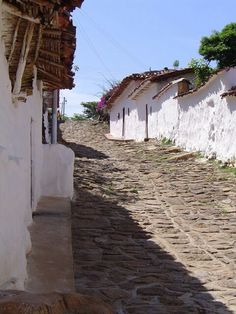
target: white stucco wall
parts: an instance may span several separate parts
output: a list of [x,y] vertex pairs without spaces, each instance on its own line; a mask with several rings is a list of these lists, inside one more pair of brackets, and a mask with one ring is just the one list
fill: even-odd
[[[0,60],[0,67],[1,71],[0,82],[0,105],[1,109],[0,122],[1,131],[0,134],[0,289],[8,289],[10,288],[23,289],[26,276],[26,255],[29,251],[31,247],[29,233],[27,227],[32,222],[31,207],[35,205],[41,193],[39,184],[36,178],[39,175],[41,167],[41,121],[39,118],[41,114],[41,99],[40,86],[36,86],[36,82],[34,82],[34,91],[32,96],[28,97],[26,103],[18,102],[12,103],[11,84],[8,74],[8,66],[4,54],[4,47],[1,41]],[[31,201],[31,179],[33,181],[34,189]],[[31,175],[31,159],[33,159],[33,170]]]
[[[152,84],[150,89],[149,89],[136,100],[135,100],[130,97],[128,97],[135,87],[141,83],[139,82],[131,82],[124,92],[122,94],[115,102],[112,107],[110,114],[110,132],[113,136],[118,138],[122,138],[123,112],[123,108],[125,108],[125,134],[124,139],[128,140],[133,139],[140,141],[144,140],[146,136],[146,104],[148,107],[148,131],[149,137],[155,137],[156,131],[156,127],[155,118],[156,114],[154,106],[155,104],[152,99],[157,90],[156,88],[156,84]],[[152,107],[152,113],[150,113],[150,107]],[[120,119],[118,119],[118,114],[120,114]]]
[[[25,255],[31,251],[31,243],[28,228],[32,221],[32,211],[36,208],[38,200],[43,194],[47,195],[72,197],[73,189],[73,152],[62,145],[42,145],[42,84],[36,80],[36,69],[34,83],[33,94],[27,98],[26,102],[13,101],[11,90],[12,90],[8,72],[8,65],[4,53],[4,46],[1,35],[1,22],[0,25],[0,69],[1,73],[0,78],[0,108],[1,112],[0,117],[0,289],[24,289],[24,283],[27,277],[26,267],[27,263]],[[1,20],[1,0],[0,2],[0,22]]]
[[176,135],[176,144],[181,146],[188,150],[202,151],[207,156],[215,155],[219,159],[225,161],[235,159],[236,155],[236,97],[229,97],[221,98],[221,94],[235,85],[236,79],[236,69],[232,68],[230,71],[226,71],[220,74],[209,82],[208,84],[192,95],[186,96],[178,99],[179,119],[178,133]]
[[156,128],[157,110],[156,103],[152,100],[153,96],[157,93],[157,83],[152,83],[149,88],[145,91],[135,100],[137,111],[137,119],[138,123],[135,128],[136,129],[135,136],[135,140],[141,141],[145,139],[146,137],[146,107],[147,105],[148,121],[148,137],[151,138],[155,138],[156,136]]
[[156,100],[160,108],[157,115],[157,138],[165,137],[174,141],[176,145],[180,146],[188,151],[201,151],[207,156],[215,156],[220,160],[225,161],[230,160],[234,160],[236,156],[236,97],[229,97],[221,98],[221,94],[235,85],[236,79],[236,69],[234,67],[229,71],[225,71],[212,78],[207,84],[196,92],[192,94],[174,99],[173,97],[177,95],[177,84],[170,87],[161,97]]
[[41,185],[41,189],[42,195],[47,196],[55,196],[66,197],[73,198],[73,181],[74,159],[74,152],[68,148],[63,145],[57,144],[49,144],[47,145],[43,145],[43,163]]
[[177,100],[173,98],[173,97],[177,95],[177,89],[178,89],[177,85],[173,85],[162,95],[156,99],[155,100],[157,109],[157,131],[156,136],[158,139],[163,138],[167,138],[173,140],[175,140],[177,130],[178,126],[179,112],[177,104]]
[[[125,108],[125,134],[124,138],[127,139],[132,139],[135,137],[136,129],[135,131],[135,126],[137,123],[137,111],[135,102],[131,100],[128,96],[138,84],[138,82],[131,82],[129,85],[118,99],[117,99],[110,112],[110,132],[113,136],[118,138],[122,138],[123,113],[123,108]],[[119,120],[118,118],[118,113],[120,116]],[[128,114],[128,108],[130,113],[129,112],[129,117]]]
[[[159,133],[158,119],[158,115],[162,104],[160,101],[153,100],[153,96],[157,94],[161,89],[164,86],[171,81],[171,77],[158,82],[154,82],[146,89],[142,92],[136,97],[128,97],[140,83],[140,81],[136,82],[131,82],[128,86],[114,103],[112,106],[110,113],[110,131],[111,135],[118,138],[122,138],[123,112],[123,108],[125,108],[125,135],[123,138],[127,140],[129,139],[133,139],[137,141],[143,141],[146,137],[146,106],[147,104],[148,120],[148,137],[153,138],[157,137]],[[173,126],[177,122],[173,121],[170,121],[169,118],[163,116],[159,118]],[[191,81],[193,77],[193,74],[185,74],[184,77]],[[178,75],[174,78],[176,79],[182,77]],[[117,119],[119,112],[120,114],[120,119]],[[128,108],[130,112],[130,115],[128,115]],[[165,125],[161,122],[161,126]],[[170,127],[168,124],[167,129]]]
[[[127,98],[136,85],[130,85],[115,102],[111,110],[111,124],[110,131],[112,135],[121,138],[122,136],[122,108],[126,107],[126,120],[125,139],[145,140],[145,129],[146,103],[148,106],[148,132],[149,138],[161,138],[165,137],[172,140],[178,145],[189,151],[201,151],[207,156],[214,156],[223,161],[236,160],[236,97],[232,96],[221,98],[221,94],[228,90],[236,84],[236,68],[232,68],[228,71],[224,71],[215,76],[203,87],[194,93],[182,97],[176,98],[178,86],[175,84],[171,85],[162,95],[153,100],[153,97],[168,81],[151,85],[135,99]],[[184,75],[187,79],[192,79],[192,74]],[[130,117],[127,116],[127,111],[130,107]],[[120,120],[117,120],[117,115],[120,111]],[[150,114],[150,107],[152,107],[152,114]]]

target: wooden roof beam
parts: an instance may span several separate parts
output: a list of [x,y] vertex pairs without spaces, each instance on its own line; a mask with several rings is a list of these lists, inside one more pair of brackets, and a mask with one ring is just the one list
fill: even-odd
[[22,81],[25,69],[29,51],[30,50],[31,42],[33,37],[34,29],[34,24],[29,22],[25,33],[21,51],[20,57],[18,65],[16,74],[16,78],[13,90],[13,94],[16,95],[20,93],[22,84]]
[[50,65],[61,69],[65,69],[65,66],[61,64],[51,61],[44,59],[39,57],[37,62],[39,63],[46,64],[50,66]]
[[9,3],[4,1],[2,5],[3,5],[3,10],[12,15],[17,16],[21,18],[29,21],[33,23],[40,24],[41,22],[39,18],[34,18],[27,15],[23,13],[18,9],[14,6]]
[[47,55],[54,57],[56,57],[60,59],[60,56],[61,52],[56,52],[50,51],[40,48],[39,51],[40,55],[42,52],[42,54]]
[[62,31],[57,29],[50,29],[46,28],[44,31],[44,37],[48,35],[51,36],[56,36],[60,38],[62,33]]
[[43,30],[43,26],[40,24],[38,32],[38,37],[37,44],[35,52],[34,64],[35,63],[38,57],[41,44],[42,34]]
[[37,68],[37,71],[43,75],[47,76],[46,77],[54,82],[61,83],[61,79],[57,76],[50,73],[40,68]]
[[17,39],[17,37],[18,33],[21,20],[21,19],[20,17],[17,21],[17,22],[14,33],[13,40],[10,52],[8,59],[8,63],[10,63],[14,52]]

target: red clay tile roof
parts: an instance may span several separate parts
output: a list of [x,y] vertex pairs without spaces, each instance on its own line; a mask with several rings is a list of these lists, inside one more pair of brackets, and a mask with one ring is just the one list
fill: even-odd
[[124,78],[118,86],[117,86],[112,90],[110,98],[107,101],[107,105],[109,106],[119,97],[129,84],[132,81],[142,81],[149,77],[158,71],[149,71],[147,72],[139,73],[135,73],[128,76]]
[[178,83],[182,81],[186,81],[190,84],[192,83],[188,80],[184,78],[180,78],[180,79],[175,80],[168,83],[164,86],[160,90],[157,94],[153,96],[153,99],[159,98],[160,97],[174,84]]
[[180,75],[194,73],[193,69],[191,68],[186,68],[178,70],[173,69],[168,71],[169,72],[161,73],[158,75],[154,75],[151,79],[152,82],[161,81],[163,79],[165,79],[171,77],[175,77]]
[[157,94],[153,96],[153,99],[157,99],[155,98],[159,97],[173,85],[172,82],[167,83],[162,89],[161,87],[161,89]]
[[192,89],[185,93],[183,93],[174,97],[175,98],[177,98],[192,94],[198,91],[203,88],[207,85],[213,80],[220,74],[224,72],[226,72],[233,68],[235,68],[236,70],[236,67],[228,67],[226,68],[217,70],[216,72],[209,77],[207,81],[200,86],[196,88]]
[[121,82],[113,91],[110,98],[108,99],[107,104],[110,108],[114,102],[123,92],[132,80],[133,81],[141,81],[139,85],[135,88],[129,96],[129,97],[145,84],[147,81],[154,82],[171,77],[176,77],[174,76],[193,72],[193,70],[189,68],[185,68],[187,69],[178,70],[172,69],[168,69],[149,71],[141,73],[135,73],[128,76],[121,81]]
[[228,96],[236,96],[236,85],[234,86],[229,90],[221,94],[221,96],[222,98]]
[[177,69],[172,69],[157,71],[152,75],[144,80],[130,93],[129,97],[130,97],[140,89],[145,83],[149,81],[151,82],[155,82],[172,77],[175,77],[184,74],[193,73],[193,69],[189,68],[185,68],[187,69],[175,70]]

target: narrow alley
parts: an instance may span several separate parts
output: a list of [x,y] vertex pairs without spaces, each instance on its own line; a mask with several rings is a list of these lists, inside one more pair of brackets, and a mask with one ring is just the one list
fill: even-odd
[[91,122],[78,122],[68,121],[61,127],[65,144],[72,148],[76,154],[75,167],[75,194],[72,206],[72,229],[75,279],[77,292],[97,296],[112,305],[118,314],[197,313],[236,313],[235,245],[236,241],[236,177],[222,170],[213,162],[205,162],[199,155],[187,154],[169,145],[165,145],[153,140],[145,143],[108,141],[104,136],[107,131],[105,126]]

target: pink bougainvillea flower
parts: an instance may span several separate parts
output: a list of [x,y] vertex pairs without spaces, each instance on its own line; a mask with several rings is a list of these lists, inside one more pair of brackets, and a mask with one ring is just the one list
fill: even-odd
[[102,96],[100,100],[97,104],[96,109],[97,111],[102,110],[106,107],[106,97],[104,96]]

